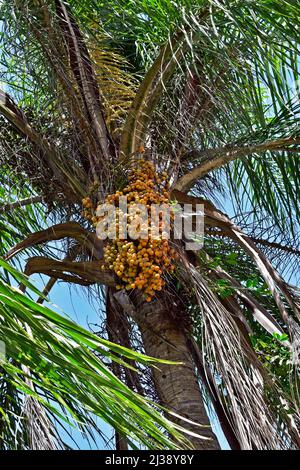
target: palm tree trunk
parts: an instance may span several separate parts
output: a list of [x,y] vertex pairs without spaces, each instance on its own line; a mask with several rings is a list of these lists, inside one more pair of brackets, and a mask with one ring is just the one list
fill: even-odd
[[167,408],[192,421],[207,427],[200,427],[182,420],[178,420],[179,424],[191,431],[209,438],[209,440],[204,440],[193,436],[189,437],[195,449],[204,450],[214,450],[219,449],[219,444],[211,428],[195,372],[195,367],[187,344],[184,327],[181,322],[172,318],[171,314],[176,308],[166,296],[162,295],[160,299],[147,304],[141,295],[136,295],[133,301],[135,305],[135,320],[139,327],[142,335],[145,351],[147,355],[172,361],[181,362],[181,365],[160,365],[152,370],[156,391],[162,404]]

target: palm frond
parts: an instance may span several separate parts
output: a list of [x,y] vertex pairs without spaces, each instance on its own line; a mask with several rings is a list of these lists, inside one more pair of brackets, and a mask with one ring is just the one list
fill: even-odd
[[[5,380],[22,393],[43,406],[47,411],[68,422],[73,426],[77,423],[88,431],[90,422],[89,415],[93,413],[106,421],[122,434],[126,435],[131,445],[135,447],[137,442],[142,443],[148,447],[178,447],[163,433],[163,429],[176,438],[180,437],[172,424],[151,406],[150,402],[131,391],[118,379],[110,371],[104,364],[101,357],[125,364],[128,358],[150,364],[157,361],[138,354],[119,345],[103,340],[46,307],[36,303],[17,289],[10,286],[1,279],[0,286],[1,332],[0,337],[6,346],[7,359],[1,362],[1,377],[5,376]],[[1,266],[10,271],[25,285],[37,292],[25,277],[1,261]],[[62,407],[63,415],[54,404],[58,404]],[[3,409],[4,419],[8,410]],[[93,351],[97,352],[98,358],[94,355]],[[30,380],[32,386],[27,385]]]
[[130,70],[132,68],[127,60],[118,53],[110,48],[108,39],[102,32],[102,36],[95,32],[91,37],[89,47],[92,62],[95,70],[96,78],[102,96],[106,122],[109,129],[115,140],[118,141],[121,132],[124,124],[125,119],[130,109],[137,90],[138,80]]
[[[278,385],[274,385],[274,380],[262,366],[249,343],[230,314],[209,288],[202,276],[193,266],[189,265],[183,276],[183,280],[187,275],[192,283],[201,313],[201,347],[203,362],[208,369],[208,374],[213,377],[218,395],[218,399],[223,406],[236,436],[243,449],[278,449],[297,448],[299,444],[299,435],[284,407],[287,402],[287,398]],[[268,403],[267,390],[272,390],[274,403]],[[296,411],[294,418],[299,421],[299,417]],[[276,411],[276,403],[280,411]],[[239,383],[235,381],[239,376]],[[290,404],[292,409],[295,404]],[[226,337],[222,332],[226,331]]]

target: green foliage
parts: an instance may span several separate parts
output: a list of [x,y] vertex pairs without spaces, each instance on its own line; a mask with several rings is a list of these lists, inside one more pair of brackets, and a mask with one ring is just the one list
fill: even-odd
[[291,351],[287,348],[285,343],[288,341],[288,335],[284,334],[280,335],[278,334],[268,335],[261,331],[258,333],[250,336],[253,347],[263,365],[274,375],[281,385],[283,390],[287,393],[292,394],[294,386],[292,374]]
[[[145,140],[159,169],[167,169],[173,182],[206,163],[213,172],[218,151],[225,155],[222,167],[200,182],[194,181],[194,195],[205,195],[213,189],[215,196],[223,185],[247,234],[270,242],[269,251],[281,272],[290,264],[290,254],[297,255],[300,214],[299,195],[300,172],[299,157],[299,25],[300,7],[296,2],[284,0],[233,1],[195,0],[69,0],[71,11],[94,58],[91,62],[98,71],[99,99],[107,119],[113,109],[113,117],[108,124],[113,128],[113,147],[119,149],[120,132],[130,120],[140,116],[147,122]],[[7,0],[0,3],[0,15],[3,21],[0,37],[0,78],[20,108],[15,114],[21,119],[25,111],[29,123],[42,138],[37,141],[30,140],[30,132],[16,131],[15,122],[1,126],[0,145],[1,205],[27,197],[33,192],[44,197],[49,205],[28,206],[0,213],[0,256],[29,233],[49,225],[48,210],[59,221],[80,220],[80,199],[95,180],[101,181],[97,187],[103,196],[124,177],[116,158],[104,163],[93,128],[94,121],[86,104],[84,90],[68,53],[67,40],[61,32],[53,1],[11,2]],[[163,430],[175,437],[174,427],[145,399],[133,393],[110,372],[107,363],[134,360],[146,365],[154,360],[98,338],[9,285],[11,277],[27,286],[29,292],[39,295],[27,279],[10,266],[1,262],[0,298],[1,338],[6,338],[9,358],[2,366],[0,411],[5,425],[0,429],[4,448],[12,448],[24,397],[29,396],[39,401],[52,420],[56,417],[77,423],[84,431],[95,428],[91,413],[103,418],[122,434],[127,435],[132,445],[137,442],[152,448],[173,447]],[[222,307],[236,291],[228,280],[217,278],[215,271],[220,267],[237,281],[282,328],[286,327],[276,303],[255,262],[225,234],[224,238],[207,234],[205,248],[212,260],[201,257],[201,266],[210,284],[212,293],[199,281],[198,288],[209,297],[194,300],[197,292],[192,286],[187,310],[194,323],[195,335],[209,352],[210,339],[217,349],[203,355],[211,368],[226,364],[226,353],[231,352],[237,376],[233,378],[224,370],[219,392],[229,414],[238,408],[230,405],[229,393],[239,384],[241,372],[248,381],[250,375],[240,360],[239,352],[230,350],[224,325],[230,325]],[[243,304],[240,313],[253,331],[252,340],[253,346],[264,367],[289,395],[289,350],[284,346],[286,336],[269,336],[253,318],[253,310]],[[248,428],[249,420],[261,412],[244,410],[244,432],[255,435],[255,424]],[[221,336],[202,336],[205,306],[208,313],[206,319]],[[28,435],[25,424],[16,446],[28,447]],[[288,245],[286,259],[276,244],[279,238]],[[127,113],[138,87],[136,113]],[[130,127],[129,140],[140,127]],[[282,298],[282,307],[290,313],[291,309]],[[57,174],[62,167],[65,171],[61,182]],[[246,387],[240,394],[249,403]],[[123,89],[123,99],[118,101],[118,92]],[[55,256],[54,247],[47,247],[48,252]],[[236,159],[227,164],[232,151]],[[178,280],[176,288],[182,292],[182,283]],[[53,161],[59,162],[55,172],[52,167]],[[231,329],[231,342],[237,340]],[[27,386],[30,378],[34,387]]]
[[223,299],[232,295],[235,293],[235,289],[232,288],[229,281],[225,279],[220,279],[216,281],[216,286],[213,288],[219,296]]
[[[34,398],[39,401],[50,415],[73,426],[77,425],[83,431],[89,434],[97,429],[93,423],[92,414],[100,417],[129,439],[130,444],[134,449],[139,442],[150,448],[178,447],[170,440],[171,436],[180,438],[176,428],[156,410],[150,402],[132,391],[113,375],[106,363],[113,361],[131,367],[127,361],[134,360],[144,364],[154,364],[160,361],[138,354],[133,351],[100,338],[47,307],[40,305],[6,282],[0,276],[0,315],[1,321],[0,338],[6,346],[6,360],[1,362],[0,375],[0,385],[2,389],[11,388],[15,396],[26,395]],[[13,408],[2,406],[1,411],[2,415],[1,436],[2,448],[10,447],[15,438],[17,446],[29,446],[26,442],[18,442],[26,433],[18,433],[17,428],[18,417]],[[26,286],[33,293],[40,294],[26,277],[0,259],[0,265]],[[170,438],[165,435],[163,431],[168,431]],[[28,383],[29,379],[33,383],[32,388]],[[26,428],[25,418],[21,423]],[[11,394],[10,399],[15,400]]]
[[0,256],[4,256],[7,251],[15,244],[22,239],[28,234],[40,230],[45,222],[45,206],[28,204],[26,207],[16,207],[14,211],[6,210],[1,213],[1,206],[34,196],[32,189],[29,184],[23,181],[18,176],[11,173],[8,169],[1,167],[0,207]]

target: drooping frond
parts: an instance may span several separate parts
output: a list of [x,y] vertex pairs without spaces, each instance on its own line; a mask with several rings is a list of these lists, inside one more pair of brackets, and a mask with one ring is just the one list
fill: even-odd
[[[299,435],[295,422],[299,421],[298,410],[290,416],[285,410],[288,406],[288,399],[284,392],[259,361],[243,329],[238,327],[237,318],[238,306],[236,312],[231,309],[227,310],[218,298],[210,289],[200,272],[189,264],[183,274],[183,282],[192,282],[194,291],[201,313],[201,343],[202,359],[207,369],[206,374],[213,379],[218,399],[223,407],[234,433],[243,449],[284,449],[297,448],[299,444]],[[295,405],[292,400],[289,404],[294,410]],[[240,378],[236,382],[236,377]]]
[[[0,38],[0,77],[7,89],[0,96],[1,127],[0,172],[4,179],[0,205],[1,253],[15,260],[21,259],[25,250],[33,255],[24,266],[26,274],[41,273],[50,277],[46,294],[57,279],[88,286],[97,282],[111,286],[115,282],[110,272],[100,271],[102,248],[96,244],[91,224],[80,215],[82,196],[87,195],[97,202],[122,186],[136,151],[153,161],[158,172],[167,170],[175,199],[182,203],[203,203],[205,216],[205,245],[194,266],[183,257],[183,284],[188,281],[186,314],[196,331],[196,343],[189,337],[199,374],[236,448],[282,449],[299,447],[299,369],[291,366],[299,337],[299,290],[286,282],[282,275],[299,269],[299,151],[299,6],[290,1],[190,0],[168,2],[164,0],[111,0],[105,4],[89,0],[39,1],[3,1],[0,6],[3,33]],[[4,329],[11,338],[10,355],[13,360],[4,364],[3,389],[10,389],[12,400],[6,404],[8,411],[20,415],[24,410],[21,397],[28,396],[28,417],[40,412],[40,425],[46,415],[52,423],[57,411],[48,406],[52,399],[61,400],[64,418],[68,413],[83,430],[93,425],[89,412],[105,418],[121,436],[154,447],[172,445],[150,420],[154,420],[172,436],[170,424],[125,386],[118,377],[135,389],[142,384],[129,366],[142,358],[118,345],[109,345],[72,325],[40,305],[43,295],[35,303],[3,282],[2,289]],[[121,340],[135,346],[135,340],[129,341],[128,317],[120,316],[112,295],[108,295],[107,324],[111,338],[122,328]],[[235,215],[234,222],[204,198],[212,190],[215,201],[221,193],[230,195]],[[20,339],[34,354],[25,358],[26,375],[16,356]],[[16,426],[6,415],[6,446],[11,448]],[[93,354],[99,347],[107,362],[114,361],[117,378]],[[20,430],[19,446],[29,447],[28,427]],[[173,277],[167,282],[177,297],[182,279]],[[50,244],[56,242],[65,246],[63,259]],[[28,286],[28,281],[14,272],[13,278]],[[54,355],[56,371],[46,369]],[[39,369],[38,356],[43,356],[46,368]],[[46,219],[49,212],[57,222],[55,226]],[[10,279],[9,266],[5,265],[6,281]],[[34,336],[22,327],[29,324]],[[64,341],[59,345],[55,333]]]
[[[133,448],[137,442],[144,443],[147,447],[176,446],[170,439],[165,436],[161,429],[167,430],[170,436],[179,437],[172,425],[153,408],[147,400],[134,393],[112,374],[101,358],[115,361],[128,367],[127,359],[150,364],[153,360],[120,346],[101,339],[50,309],[35,302],[18,290],[8,285],[1,277],[0,286],[0,307],[2,320],[0,338],[5,346],[6,357],[1,362],[1,376],[20,393],[24,393],[39,403],[51,414],[72,424],[77,423],[88,432],[91,422],[90,413],[94,413],[109,423],[122,434],[126,434]],[[10,419],[8,407],[2,416],[2,440],[5,446],[5,440],[11,430],[9,426]],[[16,278],[34,292],[39,293],[28,281],[26,277],[20,274],[1,261],[1,266],[13,273]],[[54,406],[55,401],[62,409]],[[27,385],[29,380],[33,386]],[[93,351],[97,351],[97,358]]]

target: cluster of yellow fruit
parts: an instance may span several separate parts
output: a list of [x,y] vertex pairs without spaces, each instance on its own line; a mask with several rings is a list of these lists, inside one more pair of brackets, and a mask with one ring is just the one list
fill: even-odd
[[98,219],[97,217],[93,215],[93,205],[92,201],[90,197],[86,197],[82,199],[82,205],[84,209],[81,213],[82,216],[91,221],[95,224],[97,223]]
[[[112,269],[122,282],[116,287],[120,289],[124,287],[128,290],[138,288],[145,293],[147,301],[151,301],[156,291],[160,291],[166,282],[162,278],[163,272],[172,272],[174,268],[173,260],[177,257],[175,250],[170,245],[165,235],[164,228],[165,222],[159,214],[159,230],[155,237],[151,237],[151,204],[166,204],[170,201],[169,186],[167,180],[168,175],[164,171],[161,175],[157,174],[153,164],[144,160],[138,160],[129,174],[129,184],[122,190],[106,197],[106,203],[118,205],[120,196],[126,196],[128,205],[142,204],[146,206],[148,215],[147,233],[142,239],[132,240],[124,240],[120,237],[118,222],[116,227],[116,238],[110,241],[104,249],[105,268]],[[117,222],[126,217],[128,225],[132,220],[126,215],[117,210]],[[169,218],[172,222],[172,213]]]

